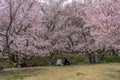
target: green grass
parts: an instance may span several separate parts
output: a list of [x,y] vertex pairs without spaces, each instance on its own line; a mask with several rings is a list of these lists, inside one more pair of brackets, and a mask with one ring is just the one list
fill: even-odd
[[21,68],[13,69],[15,68],[9,69],[7,69],[0,71],[0,80],[119,80],[120,76],[120,63],[114,63],[110,64],[101,64],[89,65],[85,65],[69,66],[60,66],[62,67],[56,66],[35,67]]

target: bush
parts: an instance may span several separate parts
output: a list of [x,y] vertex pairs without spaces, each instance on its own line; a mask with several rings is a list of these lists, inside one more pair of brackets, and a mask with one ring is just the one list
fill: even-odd
[[80,64],[84,64],[89,63],[89,62],[88,58],[84,55],[76,54],[64,54],[65,57],[69,60],[71,64],[75,65]]
[[103,60],[104,63],[115,63],[120,62],[120,56],[105,56]]
[[7,61],[0,61],[0,66],[3,66],[5,68],[9,68],[13,66],[11,64],[6,62]]
[[[89,62],[89,61],[85,55],[75,54],[55,54],[53,60],[53,65],[57,64],[56,63],[56,59],[57,61],[58,57],[61,57],[63,60],[63,57],[65,57],[69,60],[70,64],[76,65],[79,64],[85,64]],[[48,66],[49,64],[49,60],[50,62],[49,56],[42,56],[44,57],[40,56],[35,56],[28,64],[28,66],[34,67],[35,66]]]
[[28,64],[28,66],[32,67],[37,66],[47,66],[49,63],[49,58],[46,56],[41,57],[43,56],[36,56],[31,60],[30,61]]
[[[53,58],[53,61],[52,62],[54,66],[56,64],[56,60],[59,58],[57,57],[61,57],[63,59],[65,56],[67,58],[70,63],[71,64],[76,65],[81,64],[85,64],[89,63],[89,62],[88,58],[84,55],[76,54],[55,54]],[[38,66],[48,66],[50,61],[50,60],[49,56],[34,56],[27,64],[27,66],[31,67]],[[1,61],[0,64],[1,66],[6,67],[12,67],[12,65],[11,64],[4,61]]]

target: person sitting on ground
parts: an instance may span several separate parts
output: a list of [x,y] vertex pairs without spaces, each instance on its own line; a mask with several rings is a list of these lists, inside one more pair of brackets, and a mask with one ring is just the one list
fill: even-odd
[[70,65],[70,63],[67,58],[64,57],[64,60],[63,65]]
[[20,64],[21,67],[27,67],[27,63],[26,65],[25,61],[22,61]]
[[57,60],[56,66],[62,66],[63,64],[62,63],[62,59],[59,57]]
[[17,63],[15,61],[13,64],[13,68],[17,68]]

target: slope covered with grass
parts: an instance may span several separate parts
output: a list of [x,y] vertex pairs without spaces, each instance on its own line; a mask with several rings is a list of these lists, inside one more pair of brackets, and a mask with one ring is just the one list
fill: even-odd
[[120,65],[119,63],[115,63],[113,64],[103,64],[89,65],[85,65],[69,66],[63,66],[59,67],[55,66],[39,67],[24,68],[12,69],[6,69],[2,71],[0,71],[0,80],[119,80],[120,76]]

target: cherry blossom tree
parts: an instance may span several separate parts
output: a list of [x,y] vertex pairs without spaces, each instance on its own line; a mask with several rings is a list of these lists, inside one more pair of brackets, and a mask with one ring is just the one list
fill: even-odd
[[54,57],[54,54],[59,53],[78,53],[87,54],[88,57],[91,63],[101,62],[107,50],[112,49],[117,55],[120,48],[120,34],[119,36],[120,30],[120,1],[118,0],[72,0],[70,3],[69,0],[47,0],[43,1],[39,0],[0,0],[0,50],[3,54],[3,55],[7,56],[14,62],[18,62],[20,56],[25,59],[27,56],[30,60],[34,55],[45,55],[50,56],[50,64],[52,64],[52,61]]
[[[31,1],[29,0],[1,0],[1,7],[0,18],[1,16],[0,21],[0,29],[1,33],[0,31],[1,44],[0,47],[1,45],[1,50],[3,53],[3,55],[7,56],[14,62],[19,59],[19,54],[17,53],[22,53],[19,51],[24,51],[24,49],[26,49],[25,51],[30,50],[28,44],[27,46],[28,42],[27,39],[28,39],[27,37],[29,36],[28,33],[30,29],[34,26],[36,17],[37,17],[37,12],[39,12],[35,9],[37,9],[37,5],[36,1],[32,0]],[[27,49],[25,47],[26,45]]]
[[[40,33],[35,33],[39,35],[35,37],[38,39],[36,40],[41,40],[38,42],[41,42],[37,45],[37,46],[44,51],[46,51],[43,53],[48,53],[46,54],[50,56],[50,64],[51,66],[54,56],[55,53],[58,53],[59,48],[57,44],[57,42],[59,42],[61,40],[62,36],[63,35],[61,35],[64,28],[64,24],[66,20],[66,19],[63,14],[62,12],[63,6],[63,4],[65,0],[57,0],[59,1],[52,0],[50,1],[48,0],[47,3],[43,3],[43,5],[41,5],[41,11],[43,14],[42,22],[41,24]],[[40,41],[44,40],[44,42],[42,42]],[[39,38],[36,37],[40,36],[39,37]],[[40,44],[42,43],[42,45]]]
[[[43,3],[43,5],[41,5],[41,10],[43,14],[42,23],[40,27],[39,25],[39,30],[37,27],[35,33],[32,33],[32,36],[33,34],[35,40],[33,41],[35,42],[34,46],[38,48],[40,51],[41,49],[46,52],[43,53],[47,53],[50,57],[50,65],[52,62],[52,60],[54,56],[54,54],[59,52],[62,53],[87,53],[89,55],[90,53],[90,60],[94,58],[91,58],[91,54],[96,51],[98,52],[96,48],[95,47],[99,48],[100,47],[92,44],[96,43],[94,42],[94,38],[95,37],[91,36],[90,30],[91,32],[91,28],[87,26],[85,26],[86,23],[84,18],[85,18],[86,15],[83,3],[76,1],[74,1],[68,4],[64,5],[63,6],[64,0],[57,1],[59,2],[52,0],[54,1],[50,2],[48,0],[48,5],[47,3]],[[89,49],[90,47],[92,50],[91,52]],[[93,45],[94,49],[91,48]]]
[[[87,26],[90,26],[91,30],[91,35],[94,36],[95,42],[95,46],[97,50],[98,47],[98,51],[96,52],[100,51],[101,52],[97,55],[103,56],[100,58],[102,59],[105,54],[105,52],[103,50],[115,49],[113,50],[118,51],[120,49],[119,47],[120,37],[119,39],[120,28],[119,30],[120,22],[120,18],[119,13],[120,15],[120,1],[118,0],[92,0],[91,2],[87,3],[86,11],[87,17],[86,15],[86,20]],[[93,47],[92,49],[94,49]]]
[[[45,27],[42,29],[44,29],[46,33],[42,34],[45,36],[43,36],[49,43],[47,47],[45,48],[50,51],[49,52],[51,61],[55,53],[59,52],[62,53],[79,53],[85,51],[82,49],[93,41],[92,36],[90,36],[90,31],[89,27],[83,26],[85,25],[84,16],[82,15],[85,15],[83,7],[83,4],[81,2],[73,1],[74,2],[64,5],[59,3],[61,2],[56,2],[53,4],[52,5],[53,1],[46,9],[46,5],[44,8],[43,6],[43,12],[45,16],[44,15],[43,21],[43,25],[41,26]],[[60,1],[63,3],[61,0]]]

